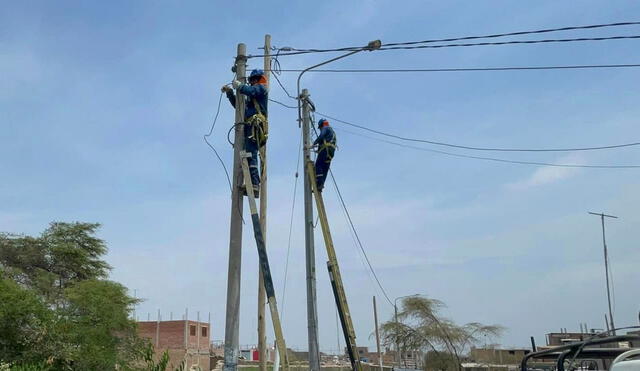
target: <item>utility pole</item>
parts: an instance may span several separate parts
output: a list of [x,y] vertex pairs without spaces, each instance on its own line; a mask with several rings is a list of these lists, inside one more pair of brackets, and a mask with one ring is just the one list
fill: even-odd
[[[235,130],[231,212],[227,293],[226,312],[224,361],[224,371],[236,371],[239,349],[239,323],[241,272],[242,223],[243,198],[240,189],[243,182],[240,153],[244,146],[244,125],[236,125]],[[246,45],[241,43],[237,47],[237,55],[235,63],[236,79],[244,83],[246,76]],[[244,117],[245,101],[237,88],[236,90],[235,123],[244,123]]]
[[[258,339],[259,361],[259,371],[267,371],[266,349],[267,347],[266,335],[265,314],[266,294],[264,284],[263,275],[259,265],[258,304]],[[267,153],[266,144],[260,149],[261,165],[261,175],[259,206],[259,215],[262,232],[266,243],[267,203]],[[264,48],[264,66],[263,70],[267,81],[267,89],[269,88],[270,66],[271,35],[266,34]]]
[[610,291],[608,260],[608,252],[606,243],[605,232],[605,228],[604,219],[605,217],[618,219],[618,216],[609,215],[602,213],[597,213],[589,212],[589,214],[599,216],[601,217],[602,234],[604,253],[605,271],[606,279],[607,297],[608,303],[610,331],[612,332],[612,335],[616,335],[615,327],[614,322],[612,311]]
[[[311,184],[307,176],[304,176],[304,199],[305,221],[305,246],[306,268],[307,298],[308,342],[309,358],[309,366],[311,371],[320,371],[319,348],[318,342],[317,315],[316,280],[314,237],[314,227]],[[311,143],[310,134],[310,116],[311,106],[307,89],[303,89],[299,98],[302,104],[302,118],[303,150],[305,161],[310,158],[310,147]]]
[[396,351],[396,362],[398,365],[399,368],[401,363],[401,358],[398,337],[399,329],[398,314],[397,305],[395,301],[394,302],[394,318],[396,326],[396,337],[395,341]]
[[373,303],[374,317],[375,329],[376,341],[379,364],[380,371],[383,371],[383,363],[381,353],[380,341],[378,325],[377,309],[375,296],[373,296]]
[[159,346],[160,326],[159,328],[161,319],[160,316],[160,310],[159,308],[157,312],[156,331],[156,339],[155,346],[157,350]]

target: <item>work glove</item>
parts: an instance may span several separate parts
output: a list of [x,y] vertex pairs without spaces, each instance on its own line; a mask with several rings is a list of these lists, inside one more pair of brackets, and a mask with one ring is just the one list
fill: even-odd
[[231,90],[231,88],[226,85],[223,85],[221,89],[222,92],[225,93]]
[[241,85],[243,85],[240,81],[236,80],[235,79],[232,83],[232,85],[234,89],[238,89]]

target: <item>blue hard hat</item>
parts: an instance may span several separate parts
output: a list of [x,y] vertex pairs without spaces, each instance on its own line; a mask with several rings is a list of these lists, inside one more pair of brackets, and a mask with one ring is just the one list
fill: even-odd
[[261,69],[256,69],[252,70],[249,77],[251,78],[255,77],[264,76],[264,71]]

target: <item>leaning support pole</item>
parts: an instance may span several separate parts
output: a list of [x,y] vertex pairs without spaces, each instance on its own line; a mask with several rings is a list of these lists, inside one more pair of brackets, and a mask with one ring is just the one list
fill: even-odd
[[342,326],[346,344],[353,371],[362,371],[362,366],[357,349],[355,332],[352,321],[346,296],[334,247],[322,196],[318,190],[316,184],[316,175],[314,165],[310,158],[305,158],[305,162],[306,172],[312,187],[313,192],[315,197],[318,216],[322,229],[328,258],[327,265],[337,307]]
[[275,296],[275,292],[267,255],[263,233],[261,226],[253,190],[252,183],[247,158],[251,157],[251,153],[242,151],[241,155],[242,159],[242,169],[250,207],[252,223],[258,252],[260,266],[266,294],[267,295],[274,332],[276,339],[276,345],[282,361],[282,370],[287,371],[289,366],[286,346],[283,334]]
[[[267,345],[265,319],[265,313],[266,295],[264,287],[263,276],[261,271],[259,275],[258,296],[258,339],[259,361],[259,371],[267,371],[267,362],[266,358],[267,352]],[[263,232],[263,237],[266,243],[267,219],[267,148],[266,144],[260,150],[261,175],[260,192],[260,213],[259,211],[261,228]],[[267,81],[267,90],[269,86],[271,35],[265,35],[264,54],[264,67],[265,77]]]
[[[236,371],[239,352],[239,322],[241,271],[242,223],[243,198],[240,189],[242,181],[242,176],[240,152],[244,145],[244,130],[243,125],[235,125],[233,175],[230,230],[229,255],[227,289],[224,355],[224,371]],[[244,82],[246,75],[246,44],[238,44],[235,67],[237,79]],[[244,115],[245,103],[238,90],[236,94],[236,101],[235,124],[244,122]]]

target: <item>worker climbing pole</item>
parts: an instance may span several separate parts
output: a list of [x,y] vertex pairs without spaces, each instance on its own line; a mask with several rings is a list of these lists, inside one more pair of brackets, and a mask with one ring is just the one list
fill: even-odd
[[236,109],[234,155],[229,260],[229,276],[228,280],[225,335],[224,371],[237,371],[237,365],[239,342],[239,317],[242,222],[242,194],[248,195],[251,216],[258,253],[260,269],[271,314],[278,351],[282,360],[282,369],[287,371],[289,364],[275,296],[275,292],[267,255],[263,229],[255,199],[259,194],[260,177],[258,169],[258,151],[266,145],[268,133],[267,111],[268,93],[264,71],[257,69],[252,71],[249,77],[249,84],[244,84],[247,57],[245,44],[239,44],[235,67],[236,77],[232,84],[236,94],[226,85],[222,87],[230,102]]
[[[352,321],[344,288],[329,226],[326,212],[322,195],[319,189],[314,164],[311,158],[308,146],[305,150],[305,171],[313,193],[316,203],[317,211],[321,226],[328,258],[327,266],[336,304],[338,311],[346,344],[348,354],[354,371],[362,371],[362,366],[357,349],[355,332]],[[308,129],[311,124],[310,115],[312,105],[308,98],[308,94],[305,89],[300,99],[303,99],[302,105],[303,131],[308,133]],[[325,170],[328,171],[328,165]]]

